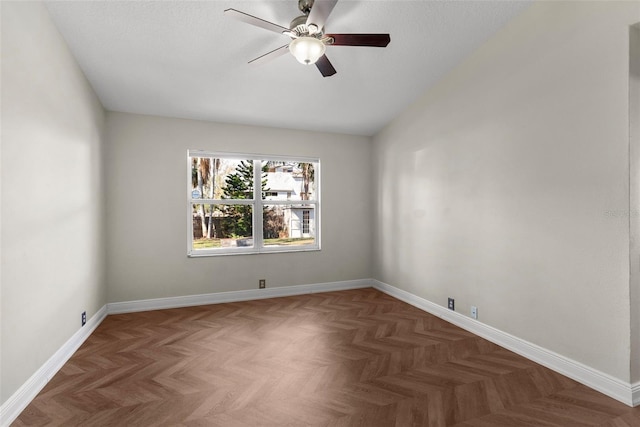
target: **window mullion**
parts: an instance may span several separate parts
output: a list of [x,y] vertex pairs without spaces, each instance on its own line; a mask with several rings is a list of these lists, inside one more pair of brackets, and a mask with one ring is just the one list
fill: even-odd
[[253,218],[253,232],[254,246],[259,252],[263,247],[263,229],[262,186],[262,160],[253,160],[254,180],[254,192],[253,196],[254,200],[253,209],[254,213]]

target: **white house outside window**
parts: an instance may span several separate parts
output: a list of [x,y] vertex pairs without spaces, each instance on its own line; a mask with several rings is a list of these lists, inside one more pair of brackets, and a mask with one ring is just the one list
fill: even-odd
[[197,256],[320,250],[319,224],[320,198],[320,161],[316,158],[305,158],[210,152],[190,150],[188,154],[188,256]]

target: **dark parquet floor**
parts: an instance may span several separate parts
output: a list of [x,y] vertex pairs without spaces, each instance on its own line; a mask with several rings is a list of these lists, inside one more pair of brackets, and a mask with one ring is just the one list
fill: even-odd
[[640,426],[640,407],[632,408],[372,288],[289,297],[108,316],[15,422],[15,426],[300,426],[456,426],[460,427],[577,426],[625,427]]

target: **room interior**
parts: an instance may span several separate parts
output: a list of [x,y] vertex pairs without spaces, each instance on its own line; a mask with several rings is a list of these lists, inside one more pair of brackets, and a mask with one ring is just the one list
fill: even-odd
[[[286,56],[252,69],[246,62],[278,46],[273,35],[224,18],[222,10],[229,5],[283,24],[297,9],[285,2],[120,3],[2,2],[1,250],[0,423],[9,425],[108,314],[326,291],[373,287],[520,354],[630,406],[640,405],[640,99],[640,2],[354,2],[340,0],[328,25],[345,32],[390,32],[392,41],[385,50],[327,47],[338,74],[324,79],[317,70]],[[188,258],[185,247],[185,160],[188,149],[318,157],[322,162],[322,249],[315,252]],[[424,24],[443,39],[419,37]],[[195,32],[216,14],[220,12],[206,33]],[[447,310],[447,298],[455,297],[456,311]],[[267,280],[267,290],[256,289],[260,277]],[[478,307],[478,319],[470,318],[470,306]],[[207,47],[216,54],[209,58],[199,49]],[[81,327],[80,313],[86,312],[88,323]],[[208,46],[189,38],[210,38]]]

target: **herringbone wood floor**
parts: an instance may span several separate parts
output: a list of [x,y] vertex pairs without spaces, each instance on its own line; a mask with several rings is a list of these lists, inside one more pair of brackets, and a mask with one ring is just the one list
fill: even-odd
[[510,426],[640,426],[640,407],[633,409],[450,324],[373,289],[358,290],[109,316],[20,416],[14,425],[215,426]]

